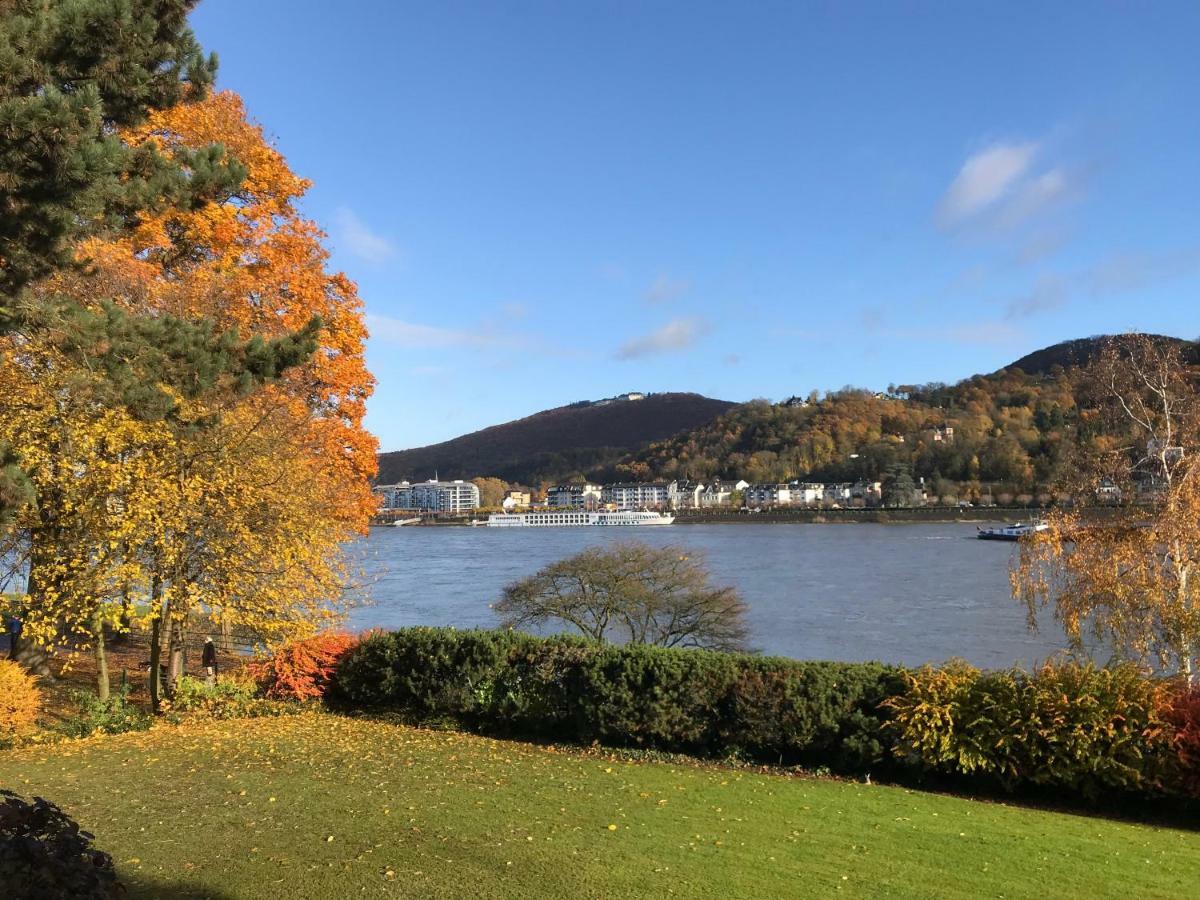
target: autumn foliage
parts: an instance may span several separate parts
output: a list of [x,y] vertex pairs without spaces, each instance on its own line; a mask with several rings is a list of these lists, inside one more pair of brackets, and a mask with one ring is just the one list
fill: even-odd
[[102,629],[161,623],[170,636],[170,657],[180,659],[182,625],[194,611],[272,642],[309,634],[338,620],[350,573],[343,552],[346,542],[365,531],[375,505],[368,482],[376,470],[376,443],[361,421],[374,383],[364,364],[364,310],[353,281],[329,269],[323,233],[297,209],[309,183],[292,172],[232,92],[158,112],[120,134],[125,143],[171,158],[187,159],[194,150],[219,144],[245,175],[239,185],[206,204],[157,207],[120,231],[80,242],[77,262],[30,288],[37,296],[73,296],[94,312],[210,323],[214,331],[277,340],[315,328],[316,353],[262,384],[197,370],[194,379],[214,384],[192,397],[164,386],[174,404],[171,415],[146,419],[97,400],[89,373],[50,332],[0,339],[0,443],[8,442],[37,491],[38,503],[26,507],[0,542],[3,563],[29,571],[31,608],[24,625],[29,640],[46,644],[65,632],[86,645]]
[[0,659],[0,740],[16,737],[32,729],[42,709],[43,698],[34,678],[27,674],[23,668],[15,662],[5,659]]
[[290,642],[279,649],[271,658],[252,667],[253,674],[263,685],[266,696],[271,699],[306,701],[323,697],[338,664],[360,642],[357,637],[345,633],[329,632],[305,639]]
[[1168,693],[1160,713],[1170,727],[1170,745],[1175,754],[1181,783],[1184,791],[1194,797],[1200,798],[1200,687],[1180,684],[1177,689]]

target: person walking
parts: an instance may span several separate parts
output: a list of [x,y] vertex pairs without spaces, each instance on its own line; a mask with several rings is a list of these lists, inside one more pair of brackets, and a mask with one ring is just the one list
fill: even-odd
[[202,665],[204,669],[205,676],[204,680],[207,687],[211,687],[215,686],[217,675],[217,658],[215,646],[211,636],[205,638],[202,654]]

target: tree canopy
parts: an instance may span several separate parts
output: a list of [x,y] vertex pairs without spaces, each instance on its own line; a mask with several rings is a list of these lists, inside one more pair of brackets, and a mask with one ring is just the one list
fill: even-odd
[[495,609],[506,627],[523,628],[563,623],[596,640],[649,644],[671,647],[697,647],[720,650],[744,650],[749,631],[745,622],[746,605],[733,587],[712,587],[702,555],[677,546],[656,548],[640,542],[624,542],[605,548],[592,548],[546,567],[531,577],[506,587]]

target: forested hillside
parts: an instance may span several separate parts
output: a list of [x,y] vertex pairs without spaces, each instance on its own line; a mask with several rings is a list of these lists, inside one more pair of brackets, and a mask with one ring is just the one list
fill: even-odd
[[491,427],[440,444],[379,455],[379,482],[384,483],[432,478],[436,472],[440,478],[470,478],[489,476],[527,485],[577,478],[611,467],[631,452],[677,433],[704,427],[735,404],[690,393],[661,393],[638,400],[615,400],[603,403],[582,402],[537,413],[523,419]]
[[1014,366],[957,383],[894,386],[885,393],[848,389],[779,403],[755,402],[739,406],[707,425],[656,444],[623,460],[616,470],[621,477],[633,479],[740,477],[753,481],[878,479],[898,469],[928,480],[939,495],[953,493],[953,483],[987,483],[1024,490],[1051,485],[1063,468],[1072,444],[1093,438],[1096,427],[1094,407],[1084,388],[1083,369],[1077,365],[1063,366],[1058,360],[1091,361],[1102,337],[1060,344],[1021,359],[1033,372]]

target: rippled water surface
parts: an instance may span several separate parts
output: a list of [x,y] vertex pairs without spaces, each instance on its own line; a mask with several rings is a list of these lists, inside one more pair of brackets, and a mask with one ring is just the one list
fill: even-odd
[[980,666],[1027,665],[1063,649],[1061,631],[1047,614],[1037,635],[1027,631],[1024,609],[1011,597],[1007,573],[1014,545],[974,540],[975,526],[949,523],[889,525],[693,525],[635,529],[377,528],[358,545],[373,603],[352,613],[353,627],[423,625],[492,626],[497,623],[489,604],[497,600],[504,585],[586,547],[634,537],[656,545],[677,544],[706,554],[714,580],[736,586],[748,603],[753,645],[764,653],[850,661],[877,660],[913,665],[958,656]]

